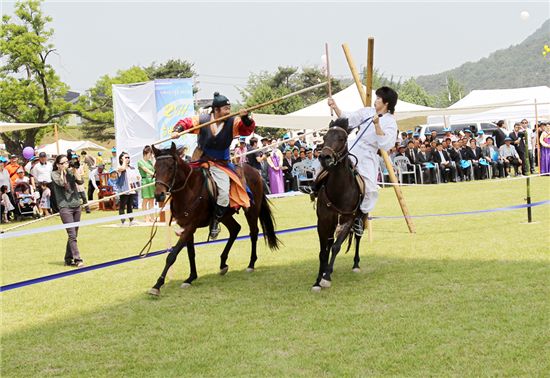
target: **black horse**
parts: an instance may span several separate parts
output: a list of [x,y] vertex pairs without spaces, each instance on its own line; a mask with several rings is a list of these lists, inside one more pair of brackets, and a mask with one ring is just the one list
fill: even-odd
[[[210,198],[205,182],[206,178],[202,168],[194,169],[181,158],[173,142],[171,148],[162,150],[152,147],[156,159],[155,166],[155,196],[158,201],[164,201],[167,192],[171,193],[171,209],[172,215],[182,230],[179,240],[169,253],[166,259],[165,267],[153,288],[149,289],[149,294],[158,296],[165,281],[166,274],[183,247],[187,246],[190,268],[190,276],[182,283],[182,288],[189,287],[197,277],[195,261],[194,232],[198,228],[209,226],[213,212],[214,206]],[[280,243],[275,233],[273,215],[267,198],[264,192],[262,179],[255,169],[245,164],[242,169],[247,184],[253,194],[250,207],[244,211],[250,230],[250,238],[252,247],[250,260],[247,271],[253,272],[257,258],[256,249],[259,229],[258,224],[259,218],[269,249],[277,249]],[[231,209],[227,211],[221,221],[229,231],[229,238],[220,257],[220,275],[226,274],[228,268],[227,261],[229,252],[241,228],[240,224],[233,218],[235,211]]]
[[[317,278],[311,291],[319,291],[323,288],[331,287],[331,277],[335,259],[345,240],[349,237],[348,251],[353,237],[352,226],[362,200],[362,192],[357,181],[360,177],[353,167],[347,145],[348,133],[348,120],[342,118],[331,122],[330,127],[324,138],[323,147],[320,154],[319,159],[324,171],[319,174],[317,185],[318,190],[317,209],[317,229],[320,243],[319,262],[319,270]],[[359,254],[360,236],[355,235],[355,253],[353,271],[358,273],[360,259]],[[329,256],[332,251],[332,255],[329,263]]]

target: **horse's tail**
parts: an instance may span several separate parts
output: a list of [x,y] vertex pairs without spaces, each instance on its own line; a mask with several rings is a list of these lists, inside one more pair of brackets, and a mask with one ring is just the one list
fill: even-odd
[[260,209],[259,219],[263,230],[264,235],[264,239],[267,240],[267,243],[270,249],[274,250],[279,248],[281,241],[277,237],[275,233],[275,224],[273,215],[268,198],[264,194],[262,198]]

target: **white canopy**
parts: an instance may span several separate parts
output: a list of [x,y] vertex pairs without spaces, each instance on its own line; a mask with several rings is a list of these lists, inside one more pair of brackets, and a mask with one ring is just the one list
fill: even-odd
[[[59,153],[64,154],[68,149],[72,149],[73,151],[84,150],[106,150],[106,148],[92,142],[88,141],[71,141],[59,139]],[[53,143],[41,146],[37,150],[37,152],[44,152],[50,156],[58,154],[57,150],[57,146],[55,142]]]
[[[481,121],[496,121],[501,119],[514,122],[525,118],[529,120],[535,120],[535,100],[537,104],[538,119],[550,117],[550,87],[546,86],[508,89],[482,90],[474,90],[462,99],[448,108],[449,112],[448,123],[461,123]],[[443,123],[443,116],[430,116],[428,119],[428,124]],[[458,114],[454,111],[466,108],[478,108],[478,110],[471,110],[466,114]],[[479,109],[479,107],[484,107],[487,109]]]
[[[327,104],[327,98],[312,105],[294,112],[286,115],[254,114],[254,118],[258,126],[293,129],[317,129],[326,127],[331,120],[330,109]],[[333,95],[333,98],[343,111],[354,111],[362,107],[362,100],[354,83],[345,89]],[[395,115],[397,120],[409,118],[424,115],[419,112],[428,112],[437,109],[410,103],[404,101],[398,100]],[[373,90],[372,98],[376,97]],[[412,115],[408,114],[412,111]]]
[[51,125],[53,124],[47,123],[8,123],[0,122],[0,132],[10,132],[20,130],[28,129],[47,126]]

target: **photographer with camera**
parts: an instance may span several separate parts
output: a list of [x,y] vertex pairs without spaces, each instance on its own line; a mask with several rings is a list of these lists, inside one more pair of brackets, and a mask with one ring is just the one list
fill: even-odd
[[[80,162],[79,157],[77,154],[73,153],[71,160],[69,162],[69,167],[71,168],[75,168],[78,173],[81,177],[84,177],[84,167]],[[78,192],[79,195],[82,200],[82,204],[85,205],[85,210],[87,214],[91,213],[90,208],[87,204],[88,202],[85,191],[85,187],[82,183],[81,185],[77,184],[77,188]]]
[[[57,200],[59,211],[63,224],[79,222],[81,217],[81,209],[80,196],[78,192],[77,185],[82,185],[83,181],[74,164],[69,165],[69,158],[65,155],[58,155],[56,159],[51,175],[53,191]],[[70,266],[82,267],[84,264],[80,256],[77,244],[78,227],[67,228],[68,240],[66,246],[65,261],[65,265]]]

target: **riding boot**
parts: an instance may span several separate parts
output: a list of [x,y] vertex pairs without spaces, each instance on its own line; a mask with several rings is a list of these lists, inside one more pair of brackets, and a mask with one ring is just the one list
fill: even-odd
[[358,210],[358,213],[356,217],[352,226],[352,230],[355,234],[358,237],[362,237],[364,230],[364,220],[365,218],[368,214],[363,213],[361,210]]
[[220,232],[220,228],[219,223],[220,221],[223,217],[228,207],[224,207],[217,204],[216,205],[214,210],[214,214],[210,227],[210,239],[212,240],[216,240]]

